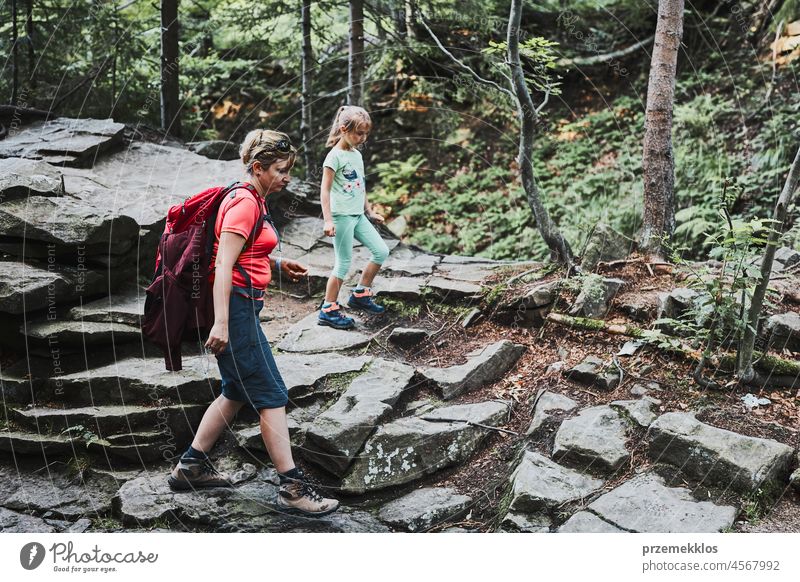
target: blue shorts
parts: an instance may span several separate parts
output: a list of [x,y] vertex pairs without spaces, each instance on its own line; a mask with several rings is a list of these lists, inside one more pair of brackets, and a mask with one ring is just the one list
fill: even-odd
[[261,328],[258,315],[263,306],[263,299],[253,299],[245,297],[234,291],[230,295],[228,328],[229,334],[229,342],[225,350],[216,356],[222,380],[222,395],[231,400],[250,404],[256,411],[284,407],[288,402],[288,391],[277,367],[268,341]]

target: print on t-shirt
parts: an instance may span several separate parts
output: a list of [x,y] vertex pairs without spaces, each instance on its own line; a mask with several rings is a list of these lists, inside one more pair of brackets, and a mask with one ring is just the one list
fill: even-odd
[[346,162],[342,169],[342,176],[347,180],[343,185],[343,189],[345,193],[350,194],[354,196],[358,191],[362,190],[362,182],[358,176],[358,172],[350,162]]

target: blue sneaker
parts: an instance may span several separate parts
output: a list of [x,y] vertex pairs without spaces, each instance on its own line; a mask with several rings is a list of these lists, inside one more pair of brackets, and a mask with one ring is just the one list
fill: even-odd
[[348,301],[348,306],[352,308],[359,309],[374,314],[381,314],[385,312],[385,307],[376,304],[372,299],[372,289],[364,288],[360,290],[356,289],[352,291]]
[[335,302],[326,307],[323,305],[320,309],[318,320],[318,325],[323,325],[332,327],[336,329],[342,329],[344,330],[353,328],[355,324],[353,319],[342,314],[340,306]]

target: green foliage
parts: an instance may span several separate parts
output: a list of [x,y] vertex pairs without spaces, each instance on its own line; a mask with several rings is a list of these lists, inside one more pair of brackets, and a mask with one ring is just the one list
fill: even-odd
[[99,441],[100,439],[94,432],[82,425],[75,425],[65,428],[60,434],[61,436],[65,436],[72,439],[76,439],[82,441],[87,445],[91,443]]

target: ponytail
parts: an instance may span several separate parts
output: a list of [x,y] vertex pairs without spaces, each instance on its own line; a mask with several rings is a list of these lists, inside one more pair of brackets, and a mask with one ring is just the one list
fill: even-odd
[[371,126],[372,122],[368,112],[362,107],[345,105],[338,109],[334,118],[330,132],[326,143],[326,147],[332,147],[336,145],[341,138],[343,130],[350,131],[358,126],[363,124]]

